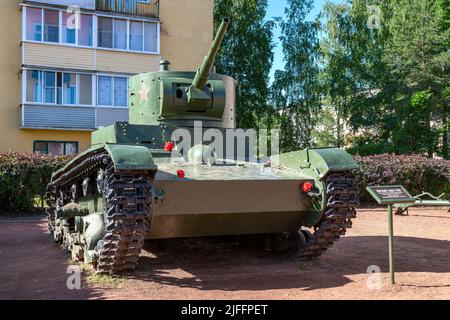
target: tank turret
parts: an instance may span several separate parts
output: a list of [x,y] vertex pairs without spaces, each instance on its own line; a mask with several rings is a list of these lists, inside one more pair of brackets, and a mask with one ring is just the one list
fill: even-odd
[[208,53],[197,72],[171,71],[169,67],[170,62],[166,60],[161,61],[161,67],[159,72],[152,72],[138,75],[130,78],[130,124],[157,125],[164,123],[190,127],[194,121],[204,121],[204,126],[215,127],[234,127],[235,97],[235,81],[230,77],[212,72],[215,60],[226,33],[229,22],[229,18],[224,18],[220,26]]

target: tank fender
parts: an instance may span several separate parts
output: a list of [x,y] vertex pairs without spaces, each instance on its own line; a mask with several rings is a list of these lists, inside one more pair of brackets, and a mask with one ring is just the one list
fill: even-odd
[[157,170],[157,166],[155,163],[151,153],[149,149],[142,146],[130,145],[108,144],[104,145],[105,150],[109,153],[113,161],[116,170],[148,170],[150,171]]
[[51,182],[53,183],[65,172],[79,164],[87,155],[107,151],[113,162],[116,170],[136,170],[155,171],[157,170],[157,166],[149,149],[143,146],[131,145],[109,144],[99,144],[91,147],[86,150],[67,163],[64,167],[52,173]]
[[350,171],[358,168],[357,164],[349,153],[342,149],[338,148],[318,148],[314,149],[308,149],[272,156],[271,160],[274,165],[294,172],[307,178],[315,180],[314,184],[316,188],[314,192],[309,193],[314,204],[314,214],[311,214],[307,224],[309,226],[314,226],[319,222],[327,205],[327,199],[325,195],[325,181],[322,179],[330,173]]
[[355,170],[359,167],[356,162],[349,153],[342,149],[338,148],[316,148],[314,149],[308,149],[282,154],[272,157],[272,162],[280,166],[309,177],[320,180],[321,179],[331,172],[338,172]]

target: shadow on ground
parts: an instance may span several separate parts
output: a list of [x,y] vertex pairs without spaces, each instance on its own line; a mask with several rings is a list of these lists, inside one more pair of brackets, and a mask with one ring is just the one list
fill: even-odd
[[99,298],[100,294],[96,289],[84,288],[80,290],[69,290],[67,286],[67,279],[71,274],[66,273],[69,262],[67,256],[63,254],[60,248],[52,244],[47,229],[47,222],[42,221],[34,221],[10,223],[0,223],[0,300],[25,299],[58,299],[62,300],[75,299],[86,299]]
[[[387,253],[387,237],[379,236],[355,236],[342,238],[338,243],[318,260],[303,262],[292,260],[288,254],[279,255],[265,252],[260,249],[238,247],[231,242],[210,239],[151,241],[146,243],[144,254],[136,271],[126,275],[128,278],[153,282],[160,284],[204,290],[224,290],[228,291],[247,290],[266,290],[295,288],[309,290],[342,286],[352,281],[348,276],[366,273],[369,266],[374,265],[379,266],[384,273],[388,270]],[[421,272],[444,273],[450,272],[450,258],[448,254],[450,247],[450,241],[438,240],[410,237],[395,237],[395,255],[396,272]],[[450,288],[450,278],[447,284]]]
[[[364,277],[369,266],[378,265],[384,273],[388,271],[387,258],[387,236],[345,236],[318,260],[305,262],[294,261],[290,258],[292,254],[277,254],[265,252],[262,245],[256,247],[252,244],[237,245],[235,239],[225,238],[153,241],[146,242],[137,271],[123,275],[128,279],[181,288],[192,288],[200,290],[237,291],[255,291],[291,289],[311,290],[325,288],[341,287],[353,281],[352,277]],[[104,290],[86,287],[81,290],[68,290],[66,284],[68,276],[67,272],[68,258],[60,249],[50,243],[45,221],[31,221],[14,223],[0,223],[0,299],[98,299],[103,297]],[[411,237],[397,236],[395,240],[395,264],[397,272],[425,272],[443,274],[448,277],[450,273],[450,241]],[[438,276],[437,284],[422,282],[411,284],[416,287],[450,287],[450,279]],[[410,283],[401,283],[406,286]]]

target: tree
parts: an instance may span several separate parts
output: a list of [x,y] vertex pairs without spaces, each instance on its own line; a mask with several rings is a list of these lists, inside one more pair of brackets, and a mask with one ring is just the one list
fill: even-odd
[[[336,110],[338,143],[343,140],[341,121],[349,124],[354,134],[346,136],[356,148],[368,152],[427,153],[430,157],[434,152],[448,158],[448,101],[446,93],[449,82],[449,17],[448,0],[394,0],[389,2],[355,0],[342,4],[327,3],[324,8],[322,29],[324,35],[321,44],[324,58],[322,76],[326,90],[328,105]],[[375,8],[380,22],[374,29],[368,24]],[[438,141],[438,133],[441,137],[440,148]]]
[[[416,136],[408,138],[414,140],[424,135],[430,139],[427,152],[430,157],[437,150],[437,145],[432,139],[437,129],[443,134],[441,155],[448,158],[448,101],[445,97],[445,92],[450,82],[450,53],[448,48],[450,33],[446,20],[448,16],[440,5],[444,1],[430,0],[395,0],[393,6],[393,13],[389,23],[390,38],[386,49],[384,58],[390,69],[391,76],[395,81],[399,89],[397,93],[397,104],[407,109],[420,106],[423,112],[421,121],[425,123],[427,132],[415,130]],[[408,123],[408,117],[398,126],[398,130],[403,130],[408,126],[413,126],[417,119],[412,123]],[[409,141],[400,139],[397,143],[399,146]],[[433,123],[440,123],[438,128],[433,127]]]
[[286,151],[294,149],[309,147],[313,145],[312,134],[312,129],[314,125],[314,115],[320,108],[320,85],[318,79],[319,70],[318,63],[319,42],[317,32],[318,26],[316,21],[306,21],[307,16],[313,7],[313,0],[288,0],[285,10],[286,19],[277,18],[281,31],[281,40],[284,56],[285,66],[283,71],[276,71],[274,82],[272,86],[272,101],[281,114],[281,128],[283,136],[281,146],[282,150]]
[[384,24],[388,4],[383,4],[377,13],[379,21],[369,28],[368,23],[371,14],[368,10],[368,3],[364,0],[355,0],[351,2],[338,4],[327,2],[320,16],[322,21],[321,28],[322,33],[321,46],[323,61],[323,68],[321,73],[327,98],[324,102],[330,108],[335,110],[336,120],[336,139],[339,146],[344,145],[344,123],[354,131],[365,131],[368,127],[377,132],[379,128],[383,128],[383,110],[389,106],[391,96],[381,89],[389,87],[386,67],[382,60],[384,44],[387,34]]
[[273,59],[273,45],[272,41],[274,22],[265,19],[267,7],[267,0],[216,0],[214,10],[215,29],[217,29],[223,17],[229,17],[231,21],[230,27],[218,56],[216,66],[218,72],[231,76],[238,81],[237,118],[237,126],[243,128],[257,128],[260,124],[259,119],[270,110],[267,105],[269,90],[268,92],[269,74]]
[[321,77],[324,83],[325,93],[330,106],[334,111],[336,119],[336,142],[339,147],[343,145],[343,127],[342,120],[346,118],[349,110],[348,109],[347,97],[350,95],[351,85],[350,73],[348,71],[350,67],[350,57],[348,45],[350,34],[350,22],[348,17],[349,7],[345,4],[340,4],[326,3],[320,18],[325,19],[325,25],[321,26],[325,33],[326,37],[320,43],[322,53],[324,68],[321,73]]

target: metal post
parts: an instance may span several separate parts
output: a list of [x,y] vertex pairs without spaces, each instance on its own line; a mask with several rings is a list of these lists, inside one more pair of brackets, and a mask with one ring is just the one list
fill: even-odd
[[395,285],[394,270],[394,259],[393,238],[393,211],[392,206],[390,203],[388,206],[388,212],[389,218],[388,216],[389,224],[389,263],[390,281],[391,285]]

